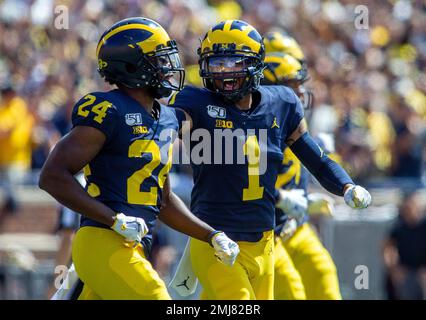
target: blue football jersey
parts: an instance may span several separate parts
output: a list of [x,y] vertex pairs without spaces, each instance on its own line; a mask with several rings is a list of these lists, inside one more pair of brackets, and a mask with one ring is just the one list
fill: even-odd
[[[251,241],[265,231],[274,229],[275,224],[275,184],[283,159],[283,152],[287,138],[298,126],[303,116],[303,107],[293,91],[282,86],[260,86],[256,94],[260,95],[259,103],[248,112],[240,110],[233,104],[224,100],[218,95],[207,90],[187,86],[172,99],[171,106],[185,110],[192,118],[193,124],[190,143],[191,163],[193,171],[194,185],[191,196],[191,209],[195,215],[215,228],[233,235],[233,239]],[[207,131],[211,138],[201,138],[203,145],[209,144],[212,159],[203,162],[195,161],[194,152],[198,152],[199,144],[197,137]],[[225,131],[236,135],[225,149],[226,142],[219,144],[215,137],[225,133]],[[242,161],[236,162],[239,150],[244,153]],[[232,162],[228,157],[232,149]]]
[[[151,233],[161,206],[162,190],[168,172],[171,166],[171,147],[178,128],[178,124],[174,110],[162,105],[158,106],[160,110],[158,120],[154,119],[138,102],[120,90],[116,89],[108,92],[97,92],[86,95],[75,105],[72,115],[72,126],[90,126],[102,131],[106,137],[105,144],[95,158],[89,162],[84,171],[86,182],[86,189],[89,194],[116,212],[121,212],[128,216],[142,217],[149,227],[149,233],[143,240],[146,244],[150,244],[152,239]],[[108,227],[82,215],[81,226],[89,226]]]

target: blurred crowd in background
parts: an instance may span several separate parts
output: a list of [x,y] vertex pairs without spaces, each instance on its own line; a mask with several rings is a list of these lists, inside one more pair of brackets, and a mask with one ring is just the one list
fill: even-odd
[[[337,151],[346,169],[359,183],[368,184],[400,178],[408,179],[418,185],[425,184],[426,134],[426,4],[423,0],[414,1],[400,0],[362,1],[362,9],[357,0],[169,0],[132,0],[126,1],[104,0],[0,0],[0,175],[5,196],[2,212],[13,211],[16,207],[11,182],[35,183],[37,175],[27,175],[41,168],[50,149],[70,128],[69,117],[74,103],[83,95],[91,91],[108,90],[108,85],[98,76],[95,49],[101,34],[115,22],[126,17],[144,16],[159,22],[178,43],[181,58],[187,70],[186,82],[195,85],[202,85],[199,77],[196,50],[203,35],[215,22],[226,19],[240,19],[249,22],[262,34],[272,30],[285,31],[297,40],[304,51],[311,79],[307,84],[315,96],[314,106],[307,114],[312,134],[326,132],[334,135]],[[359,14],[366,9],[368,13],[358,26]],[[170,259],[170,252],[158,258]],[[67,22],[69,28],[61,29]],[[394,232],[392,240],[399,234]]]

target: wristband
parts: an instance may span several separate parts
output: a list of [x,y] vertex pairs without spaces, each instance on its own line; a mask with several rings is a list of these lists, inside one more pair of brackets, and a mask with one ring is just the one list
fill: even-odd
[[221,231],[216,230],[212,231],[209,235],[207,239],[209,241],[207,241],[210,245],[211,246],[213,247],[212,241],[213,237],[217,234],[222,233],[222,231]]

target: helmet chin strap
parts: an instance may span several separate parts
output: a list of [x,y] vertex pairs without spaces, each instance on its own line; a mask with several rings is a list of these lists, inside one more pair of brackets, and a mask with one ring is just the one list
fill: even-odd
[[247,93],[244,94],[240,93],[232,95],[225,95],[221,93],[221,94],[226,101],[231,103],[235,103],[241,100]]
[[159,88],[155,87],[150,87],[148,88],[148,92],[153,98],[157,99],[161,99],[161,98],[170,96],[172,92],[172,89],[160,86]]
[[158,81],[152,81],[151,79],[149,84],[143,85],[136,84],[128,81],[128,79],[118,79],[117,83],[131,89],[146,89],[147,93],[152,97],[156,99],[160,99],[164,97],[170,96],[173,90],[160,85]]

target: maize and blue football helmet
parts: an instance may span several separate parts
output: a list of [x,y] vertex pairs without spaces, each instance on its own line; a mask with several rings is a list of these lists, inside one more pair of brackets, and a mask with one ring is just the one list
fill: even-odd
[[236,20],[227,20],[219,23],[212,27],[205,35],[198,50],[200,71],[200,75],[203,79],[204,87],[219,94],[229,101],[234,102],[241,100],[247,94],[257,89],[263,76],[264,63],[263,62],[265,53],[262,38],[256,29],[244,21]]
[[155,98],[159,98],[169,96],[171,92],[181,90],[183,86],[185,73],[180,61],[176,42],[170,38],[166,31],[156,21],[141,17],[135,17],[122,20],[116,23],[101,36],[96,51],[98,63],[98,70],[101,76],[111,84],[122,85],[129,88],[147,88],[149,93]]

